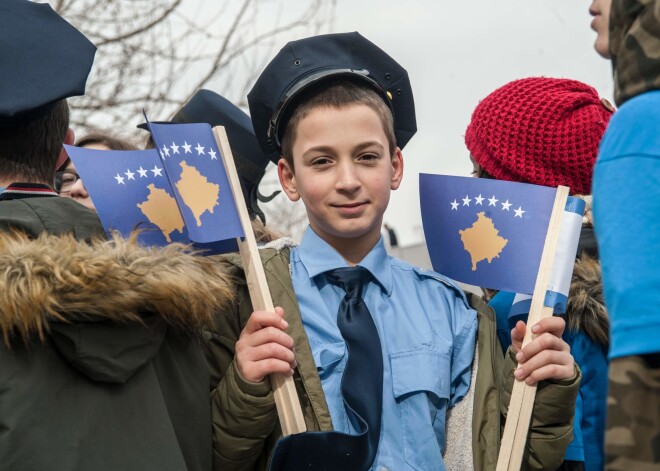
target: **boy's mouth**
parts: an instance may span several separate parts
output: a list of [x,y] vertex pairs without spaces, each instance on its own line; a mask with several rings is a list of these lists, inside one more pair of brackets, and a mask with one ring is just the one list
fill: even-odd
[[333,206],[337,209],[343,213],[353,214],[362,211],[367,204],[366,200],[361,202],[357,202],[342,204],[334,204]]

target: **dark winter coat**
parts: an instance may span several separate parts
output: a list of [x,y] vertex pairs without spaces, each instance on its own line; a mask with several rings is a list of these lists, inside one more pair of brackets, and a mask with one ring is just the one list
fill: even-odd
[[[0,468],[15,470],[210,470],[212,455],[211,428],[207,365],[200,349],[198,333],[208,320],[212,311],[223,307],[229,296],[225,280],[210,261],[194,256],[175,246],[153,250],[138,247],[133,240],[97,240],[90,245],[76,240],[104,233],[96,215],[75,202],[54,197],[0,202],[0,299]],[[7,232],[17,226],[30,235]]]

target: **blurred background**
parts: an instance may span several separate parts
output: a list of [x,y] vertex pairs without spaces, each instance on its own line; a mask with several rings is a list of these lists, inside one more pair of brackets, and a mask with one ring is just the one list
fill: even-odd
[[[419,206],[418,177],[420,172],[469,176],[471,165],[462,139],[472,111],[482,97],[511,80],[532,76],[564,77],[580,80],[595,87],[603,97],[612,100],[611,70],[608,63],[593,51],[594,32],[590,29],[589,0],[474,0],[468,1],[416,0],[404,1],[379,0],[53,0],[48,3],[99,46],[86,97],[72,99],[72,125],[79,136],[95,128],[106,129],[141,144],[146,136],[134,127],[143,121],[142,108],[152,121],[168,119],[199,88],[210,88],[247,110],[245,97],[262,68],[287,41],[321,33],[358,31],[386,51],[409,71],[416,103],[418,132],[404,150],[405,174],[401,188],[394,192],[384,220],[397,233],[398,245],[393,252],[417,264],[427,266]],[[302,204],[291,204],[282,193],[272,201],[261,205],[271,226],[296,239],[307,224]],[[267,195],[280,188],[273,165],[261,184],[261,192]]]

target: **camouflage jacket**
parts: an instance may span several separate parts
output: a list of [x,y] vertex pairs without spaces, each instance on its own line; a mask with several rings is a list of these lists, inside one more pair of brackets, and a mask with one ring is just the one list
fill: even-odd
[[660,89],[660,0],[613,0],[611,6],[609,32],[609,46],[613,69],[615,88],[614,94],[615,102],[620,106],[629,99],[648,91]]

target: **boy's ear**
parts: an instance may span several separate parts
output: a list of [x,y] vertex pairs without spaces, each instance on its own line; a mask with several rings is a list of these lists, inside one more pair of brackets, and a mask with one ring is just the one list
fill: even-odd
[[288,161],[284,158],[280,158],[278,162],[278,175],[282,188],[290,200],[295,202],[301,199],[297,189],[295,174]]
[[[66,133],[63,142],[63,144],[69,145],[73,145],[75,141],[75,135],[73,129],[69,128]],[[56,171],[60,166],[60,165],[64,163],[68,157],[65,150],[63,146],[59,153],[56,163]]]
[[399,188],[403,177],[403,157],[401,149],[397,147],[394,152],[392,159],[392,171],[393,169],[391,180],[391,190],[395,190]]

